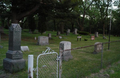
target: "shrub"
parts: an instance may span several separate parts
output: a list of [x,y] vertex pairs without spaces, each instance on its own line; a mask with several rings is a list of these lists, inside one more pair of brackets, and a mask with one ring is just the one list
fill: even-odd
[[84,39],[84,41],[88,41],[88,39]]
[[89,35],[89,32],[83,31],[79,31],[76,33],[83,35]]

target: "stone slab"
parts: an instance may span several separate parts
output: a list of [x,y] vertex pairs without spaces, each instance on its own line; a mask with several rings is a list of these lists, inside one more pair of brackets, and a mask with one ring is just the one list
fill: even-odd
[[[70,51],[71,47],[71,42],[67,41],[61,41],[60,44],[59,49],[60,47],[60,51],[64,51],[62,53],[62,59],[66,61],[68,61],[68,60],[73,58],[73,56],[71,54],[71,49]],[[65,50],[66,50],[66,51],[65,52]]]
[[94,45],[94,52],[92,53],[96,54],[102,51],[102,43],[100,42],[96,42]]
[[48,45],[49,44],[49,40],[47,36],[39,36],[38,39],[38,45]]
[[21,51],[25,52],[23,51],[29,51],[29,47],[27,46],[21,46]]
[[23,54],[22,54],[21,50],[16,51],[8,50],[6,54],[6,58],[13,59],[22,59],[23,58]]
[[12,73],[16,72],[25,68],[25,60],[23,59],[15,60],[7,58],[6,57],[3,61],[3,68],[8,71]]

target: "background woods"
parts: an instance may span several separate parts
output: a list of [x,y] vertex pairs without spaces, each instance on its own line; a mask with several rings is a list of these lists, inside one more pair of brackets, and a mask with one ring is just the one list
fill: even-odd
[[[25,1],[19,0],[20,1],[12,0],[1,0],[0,3],[0,26],[7,28],[10,26],[10,23],[20,23],[22,28],[24,29],[28,29],[33,33],[36,28],[41,34],[45,31],[48,30],[52,30],[59,31],[62,33],[64,33],[68,28],[72,31],[76,28],[80,31],[85,31],[91,33],[93,33],[97,31],[102,34],[103,34],[103,36],[108,33],[110,16],[111,7],[110,4],[110,0],[89,0],[91,1],[85,0],[45,0],[23,0]],[[119,7],[118,5],[117,9],[113,9],[112,19],[112,34],[118,35],[115,31],[119,32],[116,28],[120,27],[119,26]],[[31,21],[33,22],[30,22]]]

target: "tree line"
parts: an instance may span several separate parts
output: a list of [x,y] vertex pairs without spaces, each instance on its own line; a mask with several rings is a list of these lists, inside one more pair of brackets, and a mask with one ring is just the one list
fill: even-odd
[[[5,28],[10,28],[8,27],[12,24],[10,23],[19,23],[23,29],[28,29],[33,33],[35,30],[36,29],[42,34],[44,31],[49,30],[59,31],[62,33],[64,33],[66,29],[71,29],[72,32],[76,27],[79,31],[85,31],[91,33],[93,33],[97,31],[102,34],[104,35],[108,33],[109,32],[110,18],[112,16],[112,32],[110,32],[114,35],[119,35],[120,31],[119,30],[119,26],[120,13],[119,5],[117,10],[110,9],[111,5],[111,0],[0,0],[0,26],[4,27]],[[112,10],[112,14],[111,16],[110,14],[111,10]]]

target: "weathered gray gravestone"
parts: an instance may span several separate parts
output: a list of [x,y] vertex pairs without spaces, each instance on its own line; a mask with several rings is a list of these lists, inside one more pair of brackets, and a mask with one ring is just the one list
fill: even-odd
[[98,32],[95,32],[95,37],[98,37]]
[[[71,42],[67,41],[61,41],[60,44],[59,49],[60,47],[60,51],[64,51],[62,53],[62,59],[66,61],[68,61],[68,60],[73,58],[73,56],[71,54]],[[66,51],[65,52],[65,50],[66,50]]]
[[101,52],[102,48],[102,43],[100,42],[96,42],[94,45],[94,52],[92,53],[96,54],[100,52]]
[[47,36],[39,36],[38,39],[38,45],[48,45],[49,44],[49,40]]
[[19,24],[12,23],[9,29],[9,49],[6,54],[6,58],[4,59],[3,60],[3,68],[8,71],[12,73],[20,70],[25,68],[25,60],[23,59],[23,55],[20,48],[21,44],[21,28]]
[[70,29],[68,29],[66,33],[66,35],[69,35],[70,33]]
[[49,33],[48,36],[49,39],[53,38],[51,37],[51,33]]
[[74,29],[74,34],[77,35],[77,28]]
[[57,31],[57,35],[59,36],[60,35],[60,31]]

